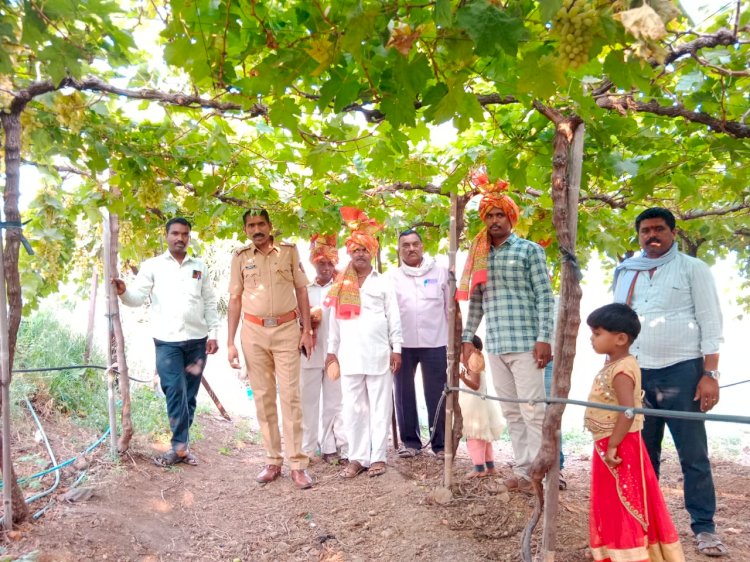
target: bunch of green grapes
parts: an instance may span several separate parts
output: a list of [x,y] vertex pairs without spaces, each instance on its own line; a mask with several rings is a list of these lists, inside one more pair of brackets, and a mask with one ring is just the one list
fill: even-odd
[[594,1],[588,0],[563,0],[563,5],[557,13],[553,21],[552,32],[559,40],[559,54],[562,64],[566,67],[577,68],[589,61],[588,55],[592,40],[600,25],[600,16]]

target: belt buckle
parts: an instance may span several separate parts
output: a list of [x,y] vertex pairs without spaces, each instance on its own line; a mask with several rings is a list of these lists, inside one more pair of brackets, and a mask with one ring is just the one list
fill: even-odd
[[266,327],[277,327],[278,325],[278,318],[274,317],[270,318],[263,318],[263,326]]

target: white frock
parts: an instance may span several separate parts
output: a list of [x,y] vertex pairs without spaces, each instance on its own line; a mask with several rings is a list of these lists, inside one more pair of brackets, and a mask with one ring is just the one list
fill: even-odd
[[[470,393],[459,392],[459,403],[463,418],[463,436],[468,439],[478,439],[488,441],[499,440],[504,428],[499,402],[495,400],[485,399]],[[478,392],[486,394],[485,372],[481,372],[480,377],[480,386]],[[469,389],[461,380],[460,387],[464,389]]]

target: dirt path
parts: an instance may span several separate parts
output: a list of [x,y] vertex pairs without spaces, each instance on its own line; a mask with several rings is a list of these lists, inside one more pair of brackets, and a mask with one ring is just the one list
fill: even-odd
[[[319,482],[312,490],[296,491],[287,475],[264,488],[253,481],[263,462],[263,448],[250,442],[241,427],[202,414],[203,439],[192,448],[201,461],[200,466],[162,469],[150,463],[151,444],[134,442],[133,453],[118,466],[107,462],[101,449],[92,463],[94,496],[84,502],[68,503],[62,499],[37,522],[25,526],[4,553],[16,557],[36,550],[36,561],[77,561],[100,560],[145,561],[176,560],[225,561],[276,560],[305,561],[426,560],[519,560],[519,536],[532,508],[528,496],[504,493],[498,481],[486,480],[455,485],[453,501],[444,506],[431,501],[431,492],[441,484],[443,467],[430,453],[408,460],[389,458],[389,470],[383,477],[369,478],[364,474],[349,482],[337,478],[337,468],[320,463],[311,466]],[[733,554],[728,560],[750,560],[750,502],[750,476],[744,466],[721,461],[715,465],[719,496],[718,523]],[[588,481],[586,455],[568,458],[565,474],[570,488],[561,494],[558,561],[586,561]],[[683,509],[676,458],[666,462],[663,486],[689,561],[709,560],[698,555],[692,545],[687,516]],[[457,476],[470,468],[465,453],[456,465]],[[499,448],[500,461],[508,459],[507,450]],[[501,462],[502,470],[509,473],[508,466]]]

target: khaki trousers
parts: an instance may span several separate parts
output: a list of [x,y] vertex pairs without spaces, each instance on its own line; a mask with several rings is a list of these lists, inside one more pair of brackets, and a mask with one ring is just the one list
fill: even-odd
[[300,370],[300,353],[298,348],[300,336],[298,324],[292,321],[276,327],[265,327],[243,321],[240,337],[260,427],[268,464],[281,466],[283,462],[281,437],[279,430],[278,415],[276,398],[278,385],[283,426],[284,448],[291,470],[305,469],[310,461],[302,451],[302,415],[299,374]]

